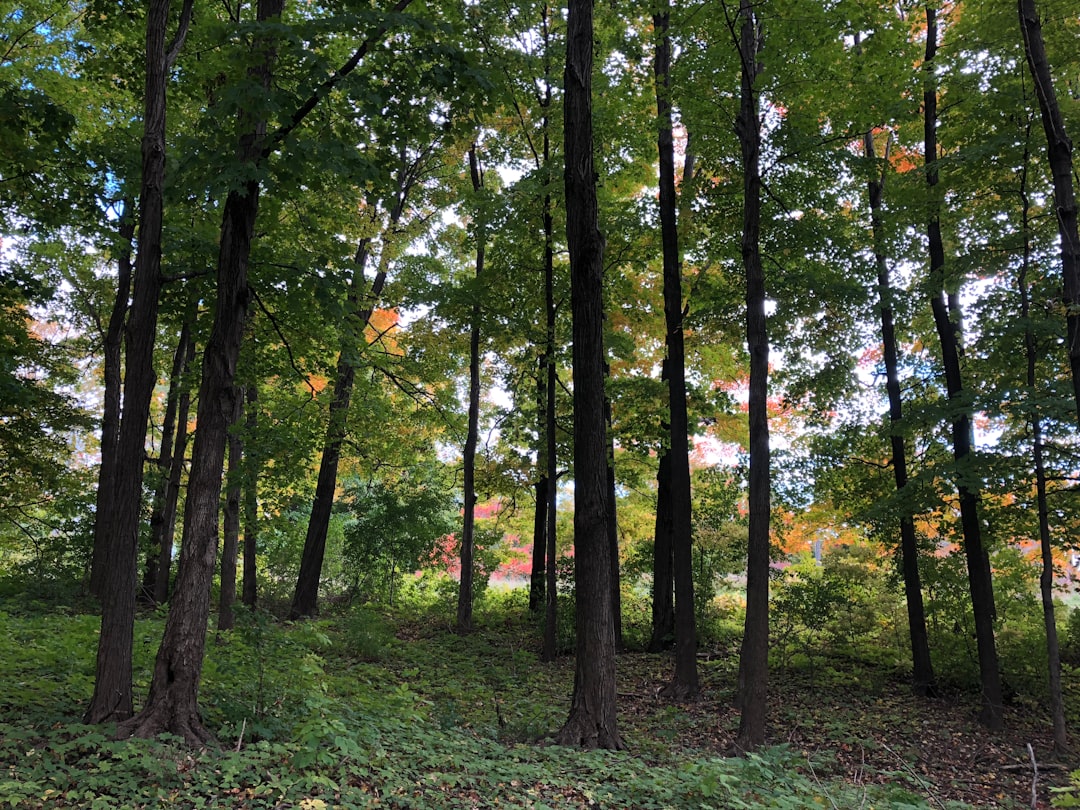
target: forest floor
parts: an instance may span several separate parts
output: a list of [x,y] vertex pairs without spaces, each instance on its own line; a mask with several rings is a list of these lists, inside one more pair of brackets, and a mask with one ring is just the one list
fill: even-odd
[[[242,808],[252,810],[355,808],[495,808],[641,810],[731,810],[735,808],[866,810],[959,810],[963,808],[1050,808],[1051,787],[1066,785],[1077,763],[1051,756],[1048,722],[1034,703],[1007,707],[1005,732],[989,734],[976,723],[976,696],[963,692],[932,700],[914,698],[897,669],[823,655],[771,672],[768,745],[749,757],[729,757],[740,719],[732,706],[738,651],[732,639],[700,658],[701,698],[689,704],[670,704],[658,696],[671,673],[670,655],[627,652],[618,656],[618,713],[626,752],[582,752],[549,744],[567,714],[574,675],[574,657],[566,654],[550,665],[538,663],[538,627],[515,603],[479,617],[478,631],[464,637],[453,634],[441,611],[382,612],[364,607],[313,622],[287,625],[264,613],[242,615],[237,630],[216,636],[208,646],[201,701],[206,722],[220,743],[193,751],[175,739],[114,740],[108,727],[83,726],[77,721],[92,692],[97,617],[89,614],[8,613],[0,602],[0,805],[24,808]],[[149,615],[136,625],[136,694],[145,694],[162,621]],[[1041,769],[1035,780],[1027,746],[1031,745]]]
[[[822,783],[839,780],[856,787],[873,784],[885,785],[902,780],[934,806],[951,799],[978,807],[1050,807],[1051,787],[1067,785],[1069,772],[1080,765],[1073,757],[1069,762],[1053,755],[1049,719],[1027,707],[1007,707],[1005,731],[990,734],[977,721],[977,706],[968,694],[929,699],[915,697],[903,680],[859,677],[841,684],[836,677],[816,678],[807,672],[774,672],[770,682],[769,745],[787,745],[802,762],[801,770]],[[739,723],[729,672],[704,661],[701,667],[703,685],[699,700],[673,711],[658,700],[655,690],[669,674],[659,657],[627,653],[620,657],[620,718],[625,724],[668,737],[672,746],[725,754],[732,749]],[[1036,758],[1038,773],[1033,772],[1029,743]]]

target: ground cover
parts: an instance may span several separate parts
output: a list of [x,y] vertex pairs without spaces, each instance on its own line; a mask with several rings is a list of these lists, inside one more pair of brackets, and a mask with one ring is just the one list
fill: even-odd
[[[738,722],[731,701],[737,657],[722,644],[702,657],[703,694],[693,705],[670,705],[657,696],[671,669],[667,656],[628,652],[619,657],[620,721],[628,752],[581,752],[546,744],[565,716],[573,674],[571,658],[546,667],[536,662],[537,630],[517,604],[502,603],[477,613],[479,631],[464,638],[453,635],[439,612],[356,609],[316,622],[285,626],[267,614],[245,614],[236,630],[210,644],[203,691],[205,718],[218,735],[218,747],[190,751],[174,739],[116,741],[107,727],[87,727],[76,722],[92,691],[95,616],[18,612],[0,604],[0,804],[14,807],[461,808],[899,808],[1031,807],[1030,742],[1044,768],[1036,783],[1038,807],[1049,807],[1051,787],[1067,783],[1069,762],[1047,771],[1049,740],[1042,717],[1029,705],[1009,707],[1007,732],[988,736],[976,725],[973,695],[926,701],[909,696],[897,671],[862,668],[855,677],[820,663],[811,671],[788,667],[773,680],[769,747],[748,758],[727,757]],[[138,688],[145,690],[162,620],[153,616],[139,620],[136,630]]]

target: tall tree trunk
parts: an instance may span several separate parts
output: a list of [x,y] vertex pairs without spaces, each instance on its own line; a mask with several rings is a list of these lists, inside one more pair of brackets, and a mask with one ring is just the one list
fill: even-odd
[[[903,430],[903,410],[898,368],[898,351],[893,314],[893,298],[888,261],[884,251],[885,240],[882,213],[882,202],[889,150],[887,142],[880,178],[869,180],[868,187],[881,317],[883,349],[890,420],[890,440],[895,484],[902,501],[908,478]],[[909,634],[913,660],[913,691],[920,696],[930,696],[937,692],[930,654],[918,562],[918,549],[913,519],[909,509],[905,505],[900,520],[902,570],[909,625]],[[872,130],[863,137],[866,157],[875,160],[875,150]]]
[[94,540],[89,586],[90,593],[100,598],[106,571],[106,558],[112,536],[111,519],[113,515],[118,462],[117,453],[121,415],[122,367],[122,343],[132,276],[132,241],[134,237],[136,220],[133,199],[125,198],[122,205],[122,216],[117,236],[122,244],[118,257],[117,288],[108,324],[103,337],[103,385],[104,393],[100,445],[100,461],[95,509]]
[[[313,616],[317,609],[317,598],[330,519],[336,490],[341,448],[347,435],[347,421],[356,372],[356,346],[362,340],[386,281],[390,258],[385,241],[379,256],[379,266],[367,295],[366,304],[361,301],[360,288],[371,245],[370,237],[360,240],[354,259],[355,268],[349,295],[352,332],[345,335],[338,359],[334,393],[315,493],[290,614],[291,620]],[[426,155],[426,151],[412,164],[405,162],[403,150],[395,201],[389,214],[389,233],[398,225],[404,213],[409,194],[421,175],[420,164]],[[399,5],[410,1],[400,0]]]
[[973,441],[970,407],[965,404],[960,362],[960,307],[958,294],[945,292],[945,256],[939,216],[937,154],[937,84],[934,72],[938,33],[936,9],[928,4],[926,8],[927,40],[924,67],[926,82],[923,99],[924,109],[924,153],[930,209],[927,231],[930,261],[929,274],[932,312],[941,344],[948,399],[953,412],[952,433],[964,546],[975,625],[982,694],[981,722],[992,730],[1003,728],[1002,696],[993,626],[995,611],[989,559],[982,541],[978,510],[978,491],[967,484],[969,477],[961,470],[969,460]]
[[259,469],[259,461],[252,449],[251,438],[256,435],[258,424],[258,386],[253,384],[246,388],[246,432],[249,438],[249,444],[243,457],[245,462],[244,489],[244,517],[242,603],[249,608],[255,608],[257,600],[257,567],[258,508],[257,489]]
[[1047,157],[1053,180],[1056,212],[1061,248],[1063,295],[1067,319],[1068,349],[1078,421],[1080,419],[1080,237],[1078,233],[1078,215],[1073,180],[1072,147],[1057,100],[1035,0],[1018,0],[1019,19],[1028,66],[1033,77],[1047,143]]
[[739,751],[750,751],[765,742],[767,699],[769,628],[768,606],[769,586],[770,481],[770,454],[767,398],[769,349],[766,320],[766,295],[760,251],[760,209],[761,205],[759,93],[754,84],[759,73],[760,30],[753,0],[740,0],[738,17],[741,70],[740,110],[735,127],[741,146],[743,180],[743,214],[742,255],[746,280],[747,342],[750,358],[748,415],[749,419],[749,514],[747,576],[747,601],[743,640],[741,645],[737,700],[741,715],[735,746]]
[[611,565],[607,526],[609,515],[606,494],[607,451],[604,412],[603,267],[604,240],[598,225],[598,207],[594,169],[592,109],[593,21],[592,0],[571,0],[568,7],[567,52],[564,85],[564,141],[568,247],[570,256],[573,331],[575,515],[576,659],[574,689],[569,717],[556,738],[559,744],[612,749],[622,748],[616,713],[615,645],[611,599]]
[[546,375],[544,413],[544,452],[545,476],[548,482],[546,493],[545,568],[545,619],[541,659],[546,662],[553,662],[557,655],[557,489],[558,485],[556,405],[559,380],[556,363],[556,330],[558,309],[555,296],[554,232],[553,201],[551,193],[552,169],[550,134],[550,112],[552,103],[550,7],[545,5],[542,21],[544,48],[544,92],[540,99],[543,111],[542,130],[542,169],[545,182],[543,202],[545,327],[545,338],[543,368]]
[[193,340],[188,344],[183,373],[184,377],[177,404],[177,418],[174,443],[168,481],[166,488],[159,534],[154,534],[153,545],[159,550],[154,587],[154,603],[160,605],[166,602],[169,595],[171,566],[173,554],[176,520],[188,442],[188,426],[191,398],[190,384],[186,381],[186,376],[195,357],[196,346]]
[[[651,621],[651,635],[648,652],[661,652],[674,637],[675,633],[673,556],[672,551],[671,478],[671,458],[666,448],[659,459],[657,475],[657,499],[654,541]],[[665,360],[662,378],[667,380],[667,364]]]
[[[147,557],[140,597],[150,604],[161,604],[156,599],[158,575],[166,526],[169,488],[174,464],[183,467],[183,456],[173,457],[180,397],[187,390],[186,373],[194,352],[194,343],[191,332],[191,323],[194,319],[194,310],[185,318],[174,354],[162,428],[161,447],[156,464],[158,469],[155,481],[150,520],[151,542]],[[171,558],[171,536],[169,542]]]
[[[317,609],[318,592],[328,531],[337,484],[337,477],[341,448],[347,435],[347,420],[356,373],[355,352],[344,344],[338,356],[333,399],[331,403],[327,431],[320,463],[319,473],[295,590],[289,616],[293,620],[313,616]],[[386,278],[385,268],[381,266],[373,281],[370,293],[371,306],[361,309],[359,283],[363,279],[370,241],[366,236],[359,245],[355,257],[355,273],[350,294],[353,315],[354,333],[347,342],[363,340],[363,332],[370,319],[374,304],[381,292]]]
[[[604,401],[604,420],[606,428],[606,449],[607,465],[605,497],[607,504],[608,519],[606,528],[609,548],[612,623],[616,652],[623,651],[621,587],[618,528],[616,508],[617,504],[615,468],[614,437],[611,399],[605,394]],[[610,367],[605,358],[604,367],[605,377],[610,380]]]
[[[139,713],[119,726],[120,735],[151,737],[167,731],[182,737],[190,744],[202,744],[211,739],[199,713],[198,694],[205,647],[210,594],[217,550],[219,505],[227,434],[235,413],[235,371],[242,341],[248,300],[247,270],[259,202],[260,182],[251,177],[229,193],[224,206],[219,245],[216,310],[203,361],[195,440],[186,502],[179,571],[153,673],[147,704]],[[266,122],[245,120],[250,129],[242,136],[238,157],[241,164],[257,163],[263,153]],[[259,37],[256,46],[264,51],[264,63],[254,70],[268,89],[275,52],[272,41]],[[260,23],[280,16],[285,0],[259,0],[257,18]]]
[[678,237],[671,98],[671,44],[669,32],[670,3],[666,0],[653,18],[657,38],[654,66],[658,115],[659,197],[663,260],[663,285],[667,354],[665,366],[669,385],[669,446],[666,457],[670,466],[670,503],[671,543],[675,597],[675,669],[673,679],[664,690],[666,695],[677,700],[690,700],[696,697],[699,690],[692,551],[692,507],[688,443],[689,437],[686,389],[681,268]]
[[545,432],[546,418],[546,376],[545,359],[543,355],[538,359],[536,396],[537,416],[537,479],[534,485],[535,501],[530,576],[529,607],[531,613],[539,612],[545,601],[545,562],[547,515],[547,489],[549,485],[545,460],[546,442]]
[[235,624],[234,605],[236,597],[237,562],[239,545],[242,458],[243,454],[243,441],[238,430],[243,411],[244,394],[242,388],[234,386],[234,413],[227,440],[228,460],[226,475],[226,495],[222,517],[222,548],[220,572],[220,583],[217,628],[218,632],[233,629]]
[[157,379],[153,365],[161,276],[161,243],[165,171],[166,91],[169,70],[184,39],[191,12],[190,0],[186,0],[176,40],[167,52],[165,36],[169,18],[169,0],[151,0],[148,7],[145,42],[146,65],[138,251],[135,264],[133,297],[128,322],[122,420],[118,432],[116,482],[109,530],[112,536],[105,555],[106,575],[101,581],[102,617],[97,656],[94,694],[83,719],[90,724],[126,719],[132,714],[132,650],[137,577],[137,557],[146,433],[152,393]]
[[[1047,475],[1044,450],[1045,446],[1042,420],[1036,407],[1032,404],[1029,422],[1031,428],[1034,472],[1036,477],[1037,508],[1042,568],[1040,576],[1040,591],[1047,645],[1048,685],[1055,752],[1060,756],[1068,753],[1068,740],[1062,691],[1060,649],[1057,630],[1053,592],[1054,570],[1047,490]],[[1020,175],[1020,194],[1022,213],[1023,260],[1017,283],[1021,304],[1021,317],[1025,327],[1024,339],[1026,362],[1026,380],[1028,397],[1034,397],[1038,380],[1037,371],[1039,352],[1031,320],[1031,306],[1028,274],[1032,266],[1031,222],[1032,208],[1027,184],[1029,155],[1027,145],[1031,128],[1029,123],[1026,134],[1024,160]]]
[[[479,301],[480,281],[483,275],[486,245],[485,215],[482,211],[477,215],[475,273],[477,288],[471,313],[469,368],[468,425],[463,457],[464,499],[463,526],[460,549],[460,573],[456,625],[458,634],[472,631],[475,521],[476,496],[475,487],[475,459],[478,440],[480,397],[480,331],[481,309]],[[482,206],[483,177],[474,141],[468,152],[471,181],[478,205]]]

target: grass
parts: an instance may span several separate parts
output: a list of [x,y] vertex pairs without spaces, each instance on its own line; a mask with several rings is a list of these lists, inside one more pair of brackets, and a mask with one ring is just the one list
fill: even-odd
[[[1018,756],[1013,738],[997,740],[998,781],[986,790],[974,769],[935,761],[959,749],[958,761],[986,759],[985,737],[969,721],[968,707],[939,704],[915,704],[890,673],[876,672],[840,689],[819,661],[812,682],[790,670],[773,691],[772,746],[746,758],[725,757],[738,722],[730,704],[737,666],[733,655],[702,662],[703,700],[688,707],[663,703],[655,695],[671,671],[667,656],[629,653],[619,657],[620,723],[628,752],[582,752],[548,744],[566,714],[574,665],[568,656],[549,666],[537,663],[538,631],[519,598],[511,594],[477,610],[478,631],[463,638],[450,633],[445,613],[408,610],[390,615],[367,607],[316,622],[287,626],[262,613],[242,615],[237,629],[209,643],[202,698],[206,722],[217,733],[218,747],[194,751],[167,737],[153,741],[113,740],[110,729],[76,722],[91,695],[98,619],[85,615],[0,613],[0,805],[23,808],[97,807],[398,808],[892,808],[1026,806],[1031,775],[1004,769]],[[139,620],[136,631],[136,693],[144,695],[163,621],[153,614]],[[1020,736],[1030,731],[1016,716],[1009,720]]]

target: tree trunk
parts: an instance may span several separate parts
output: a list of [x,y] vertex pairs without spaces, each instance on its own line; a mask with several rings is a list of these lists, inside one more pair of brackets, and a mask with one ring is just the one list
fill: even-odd
[[[881,210],[889,148],[886,144],[885,159],[879,180],[870,180],[868,186],[881,315],[883,350],[891,430],[890,437],[895,486],[903,504],[900,525],[902,570],[909,625],[909,634],[913,659],[913,691],[920,696],[936,695],[937,691],[929,649],[918,561],[918,548],[912,515],[903,499],[908,478],[903,430],[902,400],[898,369],[898,349],[895,331],[892,302],[893,298],[888,261],[884,251],[885,236]],[[876,159],[872,133],[868,131],[864,137],[865,154],[871,160]]]
[[257,491],[259,464],[256,454],[252,452],[252,439],[256,434],[258,423],[257,405],[258,401],[258,385],[252,384],[246,390],[246,431],[249,438],[249,445],[243,457],[245,462],[244,491],[243,583],[242,588],[242,603],[249,608],[255,608],[257,600],[257,567],[258,506]]
[[[356,373],[355,352],[347,345],[343,345],[338,358],[333,399],[331,403],[326,438],[321,458],[316,490],[308,525],[299,573],[289,616],[293,620],[315,615],[328,529],[336,490],[341,448],[347,435],[347,420]],[[360,341],[386,280],[385,260],[380,262],[380,268],[373,280],[369,296],[370,305],[361,309],[358,281],[363,278],[371,240],[364,238],[359,244],[354,261],[356,266],[350,297],[354,316],[355,332],[346,342]]]
[[657,39],[654,66],[658,115],[659,197],[663,260],[663,285],[667,354],[665,366],[669,385],[669,446],[666,457],[670,466],[670,505],[671,545],[675,599],[675,669],[673,679],[663,690],[666,695],[676,700],[693,700],[699,692],[692,551],[692,508],[688,444],[689,436],[686,390],[681,269],[678,237],[671,99],[670,94],[671,44],[669,32],[670,3],[665,0],[660,12],[652,16]]
[[965,404],[960,364],[960,308],[958,294],[945,292],[945,255],[938,212],[937,129],[937,88],[933,70],[937,46],[937,11],[931,6],[926,6],[927,40],[924,68],[927,84],[924,93],[924,154],[931,213],[927,230],[930,260],[929,275],[933,316],[941,344],[948,399],[953,410],[952,433],[965,553],[976,633],[982,695],[981,722],[993,731],[1003,727],[1001,687],[993,625],[995,612],[989,558],[983,546],[978,515],[978,492],[965,482],[970,479],[961,469],[970,459],[972,443],[971,407]]
[[[154,602],[159,605],[164,604],[169,596],[171,566],[173,553],[176,519],[188,441],[188,423],[191,400],[190,384],[184,379],[178,399],[175,438],[168,480],[163,507],[160,535],[155,536],[155,547],[159,550],[154,587]],[[184,368],[185,376],[195,358],[195,342],[190,340]]]
[[558,309],[555,298],[554,237],[553,199],[550,191],[551,175],[550,111],[552,105],[550,42],[550,9],[546,7],[542,22],[544,42],[545,91],[542,97],[543,121],[542,167],[545,174],[545,190],[543,200],[545,323],[544,371],[546,375],[544,408],[545,476],[548,482],[547,488],[545,569],[545,624],[541,657],[544,662],[553,662],[557,655],[557,490],[558,486],[556,405],[559,380],[556,363],[556,330]]
[[146,434],[152,393],[157,379],[153,365],[161,276],[161,243],[165,170],[166,92],[169,69],[184,38],[191,13],[190,1],[185,4],[177,37],[167,53],[165,35],[169,17],[169,0],[151,0],[148,7],[145,42],[146,66],[138,250],[134,272],[134,286],[127,331],[123,413],[118,433],[116,483],[108,529],[111,536],[105,556],[106,574],[101,580],[102,618],[97,655],[94,693],[83,720],[89,724],[127,719],[132,713],[132,654],[137,575],[137,558]]
[[[537,455],[541,462],[539,471],[540,475],[534,487],[536,494],[536,509],[532,515],[532,559],[529,571],[529,612],[534,613],[538,612],[544,603],[544,553],[548,547],[548,476],[543,465],[543,453],[544,437],[543,433],[544,409],[540,407],[539,422],[540,451]],[[537,400],[541,405],[546,398],[542,392],[543,387],[540,383],[541,393]],[[541,365],[539,373],[544,375],[544,369]]]
[[[659,460],[657,475],[657,499],[653,563],[652,604],[652,629],[648,652],[660,653],[675,636],[673,561],[671,539],[672,532],[670,456],[666,448]],[[667,365],[665,361],[662,377],[667,379]]]
[[[463,456],[464,498],[464,511],[460,553],[460,574],[456,626],[458,634],[472,631],[475,521],[476,496],[475,489],[475,459],[478,440],[480,397],[480,331],[481,309],[479,301],[480,281],[483,275],[486,245],[486,232],[483,219],[485,214],[481,212],[477,215],[475,274],[477,288],[471,313],[469,369],[468,426]],[[475,141],[469,149],[468,156],[473,190],[479,205],[483,204],[479,197],[484,186]]]
[[537,479],[534,485],[535,501],[530,577],[529,608],[531,613],[538,613],[545,602],[545,562],[547,515],[547,489],[549,485],[547,474],[545,457],[546,447],[545,426],[546,422],[546,377],[545,358],[541,356],[538,363],[536,396],[537,414]]
[[[187,388],[185,376],[194,352],[194,344],[191,332],[191,323],[194,319],[194,312],[184,319],[173,359],[162,429],[161,448],[156,464],[158,469],[155,483],[150,520],[151,543],[147,558],[140,598],[151,605],[161,604],[156,599],[159,566],[162,564],[162,552],[166,527],[169,487],[174,463],[182,468],[183,456],[173,458],[180,398]],[[171,535],[168,542],[171,557]],[[165,578],[167,583],[168,573],[166,569]],[[183,417],[186,421],[186,411]]]
[[604,240],[599,230],[593,154],[592,109],[593,17],[592,0],[571,0],[568,11],[567,52],[564,86],[564,136],[567,238],[570,257],[573,334],[575,515],[576,658],[574,687],[570,715],[556,738],[559,744],[611,749],[624,747],[617,727],[614,626],[611,601],[611,564],[607,525],[607,446],[604,414],[603,265]]
[[[1047,491],[1047,475],[1044,453],[1044,437],[1042,420],[1037,410],[1032,408],[1029,422],[1031,427],[1034,471],[1036,478],[1037,507],[1042,569],[1040,576],[1040,590],[1047,646],[1048,684],[1055,753],[1061,757],[1068,754],[1068,740],[1061,679],[1061,663],[1053,594],[1054,571]],[[1021,317],[1025,327],[1024,341],[1027,371],[1026,380],[1028,397],[1034,396],[1038,380],[1037,367],[1039,352],[1031,320],[1030,292],[1027,277],[1032,265],[1031,220],[1032,213],[1027,181],[1029,154],[1025,145],[1024,163],[1020,174],[1020,195],[1022,212],[1023,261],[1017,283],[1021,304]],[[1026,134],[1030,138],[1030,124]]]
[[[605,395],[604,400],[604,419],[606,430],[606,449],[607,467],[605,495],[607,503],[608,518],[606,527],[609,550],[611,598],[613,630],[616,652],[623,651],[624,645],[622,632],[621,591],[618,527],[617,521],[614,440],[611,399]],[[605,358],[604,367],[605,378],[610,379],[610,367]]]
[[121,359],[124,322],[128,307],[132,270],[131,255],[136,223],[133,200],[125,198],[118,237],[122,244],[118,258],[117,288],[107,328],[103,338],[103,410],[100,445],[100,462],[95,509],[94,540],[89,589],[92,595],[101,597],[106,570],[105,562],[112,534],[110,521],[113,515],[118,463],[117,454],[121,416],[121,398],[122,382]]
[[742,255],[746,279],[747,341],[750,358],[748,413],[749,421],[749,514],[747,576],[747,601],[743,640],[741,645],[737,700],[741,715],[735,746],[739,751],[749,751],[764,744],[767,707],[769,625],[768,607],[769,585],[770,483],[770,454],[767,397],[769,349],[766,320],[766,295],[760,251],[760,210],[761,202],[759,93],[753,85],[759,72],[758,61],[760,46],[759,25],[752,0],[740,0],[739,16],[741,23],[739,42],[741,65],[741,102],[736,128],[741,147],[743,178],[743,216]]
[[1053,180],[1056,212],[1061,246],[1063,293],[1067,321],[1068,351],[1078,420],[1080,420],[1080,237],[1078,233],[1078,215],[1073,180],[1072,147],[1058,103],[1043,40],[1041,24],[1035,0],[1018,0],[1018,12],[1028,66],[1033,77],[1047,143],[1047,157]]
[[[176,734],[195,746],[211,739],[199,712],[198,693],[204,655],[210,597],[217,548],[219,501],[228,428],[234,417],[237,392],[233,383],[243,335],[248,299],[247,272],[261,185],[252,177],[228,194],[224,207],[219,243],[216,308],[213,324],[204,355],[197,416],[197,426],[185,510],[184,529],[178,577],[156,660],[147,705],[135,716],[118,727],[121,736],[152,737],[164,732]],[[265,121],[249,121],[251,128],[241,139],[239,164],[256,163],[261,153],[266,130]],[[275,50],[268,40],[260,38],[257,46],[265,51],[264,65],[255,69],[268,89]],[[259,0],[257,18],[261,22],[280,16],[284,0]]]
[[238,429],[243,410],[243,389],[234,385],[234,413],[227,440],[228,462],[226,477],[226,495],[222,518],[222,533],[223,537],[220,573],[220,584],[217,628],[218,632],[233,629],[235,624],[234,605],[236,597],[236,581],[240,523],[241,480],[243,445]]

